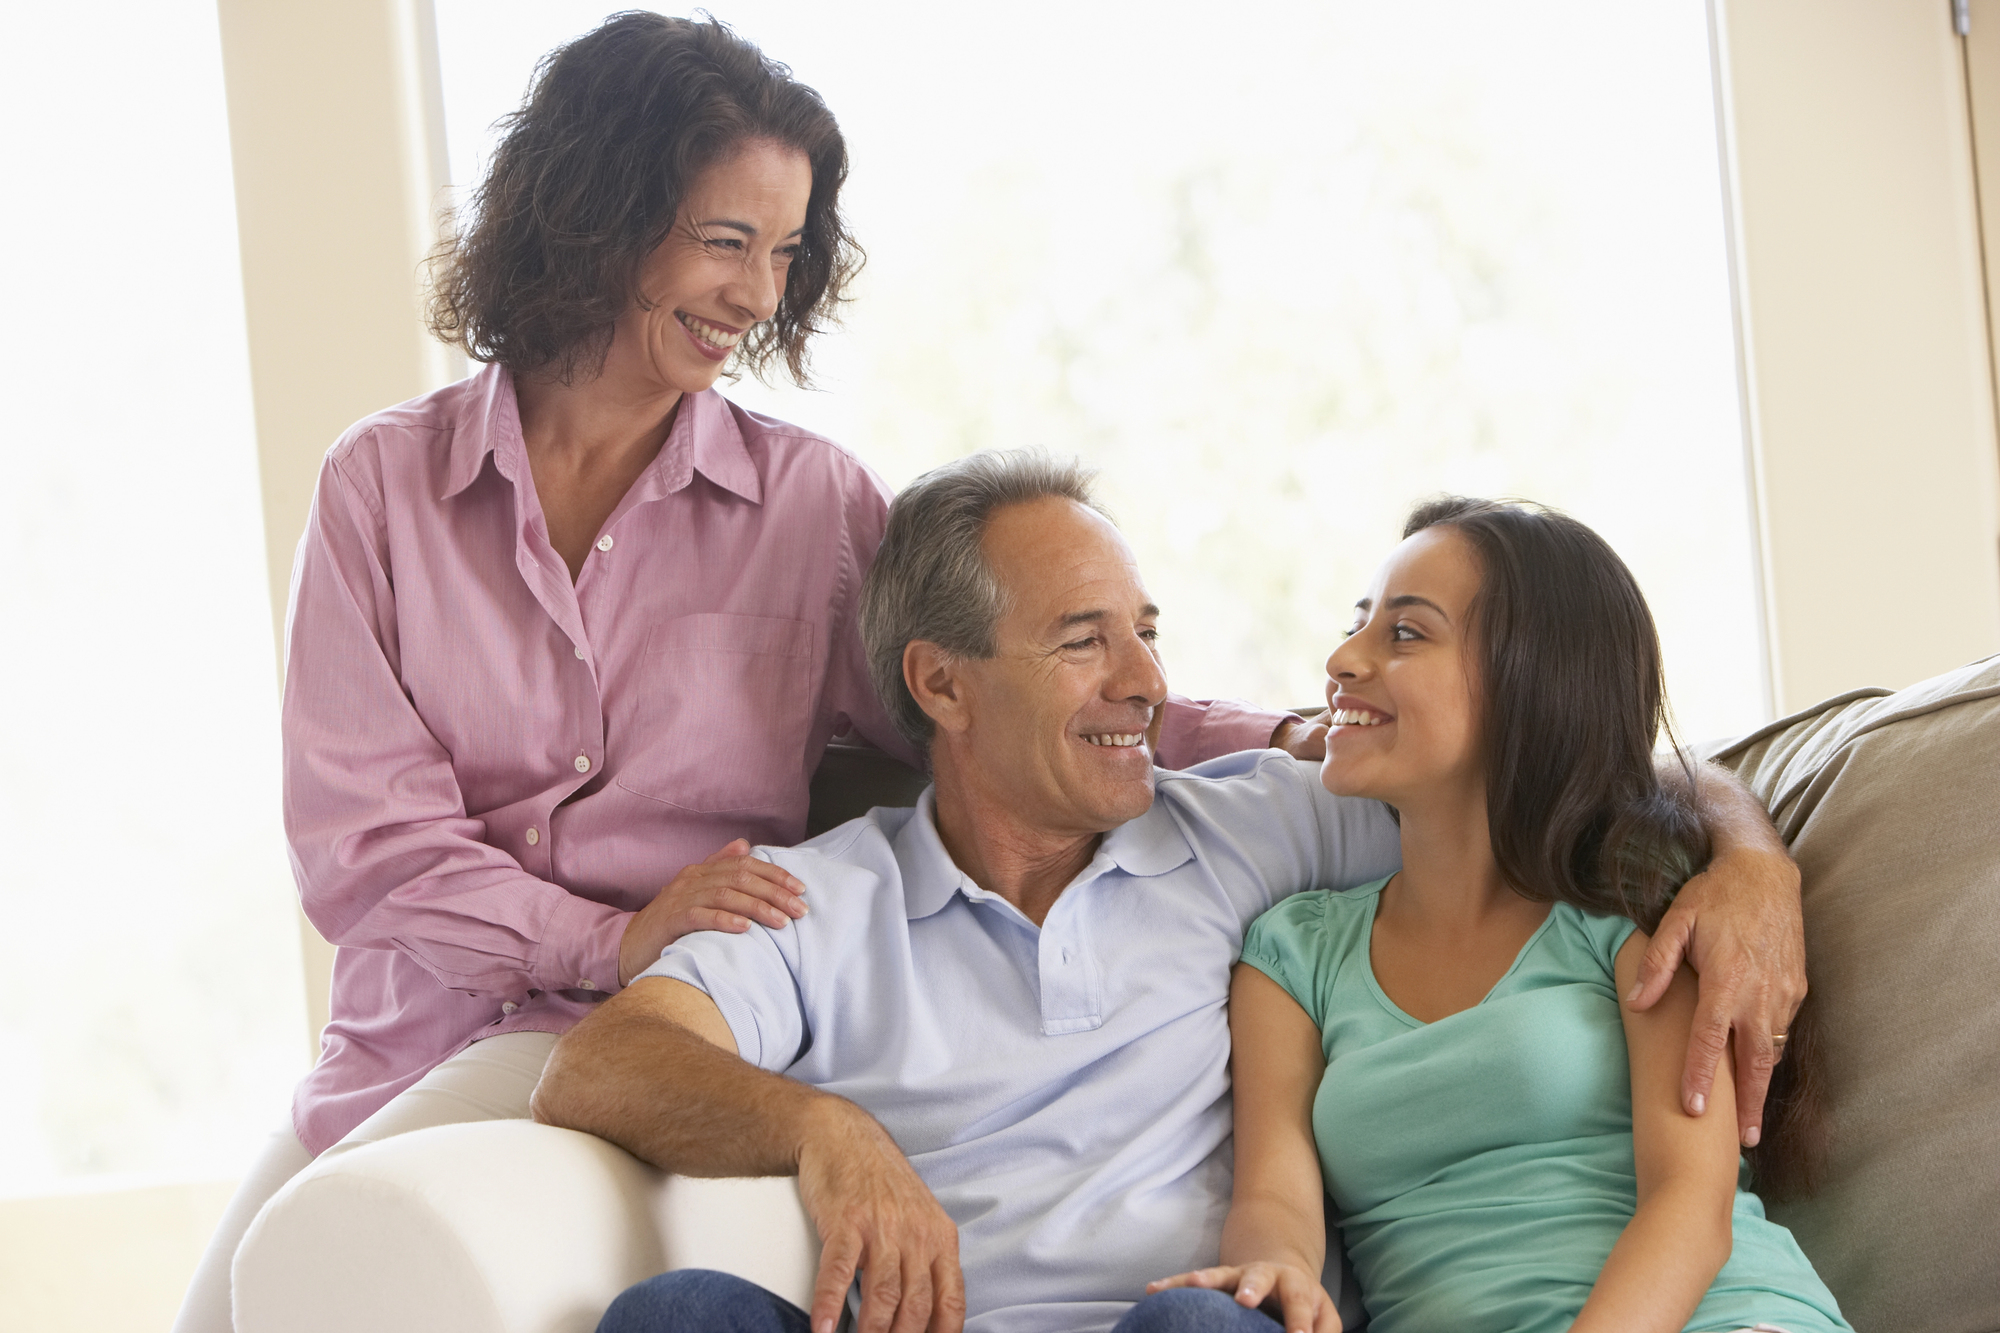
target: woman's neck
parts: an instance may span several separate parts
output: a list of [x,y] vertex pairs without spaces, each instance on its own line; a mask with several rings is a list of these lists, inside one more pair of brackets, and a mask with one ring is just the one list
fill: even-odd
[[625,471],[636,457],[641,467],[658,453],[668,434],[682,395],[676,390],[630,383],[607,366],[603,374],[566,384],[551,378],[516,376],[515,386],[523,440],[531,459],[558,461],[566,471]]
[[1481,928],[1497,911],[1510,914],[1523,900],[1508,887],[1492,850],[1484,787],[1462,791],[1429,793],[1423,798],[1399,805],[1402,866],[1384,908],[1416,928],[1453,934]]
[[658,454],[670,432],[683,395],[676,391],[650,392],[625,386],[608,372],[586,382],[565,385],[554,380],[517,377],[516,388],[525,449],[550,543],[576,582],[602,528],[633,485]]

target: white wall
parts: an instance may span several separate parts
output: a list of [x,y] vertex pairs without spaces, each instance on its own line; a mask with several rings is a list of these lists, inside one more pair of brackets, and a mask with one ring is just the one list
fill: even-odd
[[1716,0],[1736,209],[1739,312],[1745,336],[1750,434],[1756,474],[1769,637],[1780,713],[1857,685],[1901,686],[2000,650],[2000,472],[1963,60],[1947,4],[1873,0]]

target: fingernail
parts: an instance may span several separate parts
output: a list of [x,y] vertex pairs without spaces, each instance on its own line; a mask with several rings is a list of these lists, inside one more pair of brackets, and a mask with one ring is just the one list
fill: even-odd
[[1706,1104],[1706,1097],[1701,1094],[1694,1094],[1689,1101],[1690,1113],[1695,1116],[1700,1116],[1705,1112]]
[[1627,1004],[1636,1004],[1642,992],[1643,987],[1643,983],[1636,983],[1626,994],[1624,998]]
[[1761,1129],[1757,1126],[1751,1126],[1744,1135],[1744,1146],[1751,1148],[1756,1147],[1761,1140]]

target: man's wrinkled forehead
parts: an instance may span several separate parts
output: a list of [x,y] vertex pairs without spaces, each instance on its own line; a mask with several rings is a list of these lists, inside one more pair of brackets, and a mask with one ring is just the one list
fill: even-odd
[[1013,619],[1018,629],[1036,635],[1060,635],[1072,629],[1158,616],[1159,609],[1148,596],[1134,556],[1115,526],[1094,510],[1064,499],[1047,499],[1008,507],[995,514],[983,541],[985,560],[1000,590],[1003,620]]

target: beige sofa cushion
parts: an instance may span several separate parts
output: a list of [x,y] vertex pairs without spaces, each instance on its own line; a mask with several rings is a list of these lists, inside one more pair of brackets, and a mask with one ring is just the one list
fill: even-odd
[[1983,1333],[2000,1328],[2000,656],[1896,692],[1864,691],[1842,696],[1709,751],[1764,798],[1802,870],[1809,976],[1824,1021],[1832,1106],[1832,1145],[1826,1180],[1814,1198],[1771,1210],[1796,1233],[1859,1333]]

